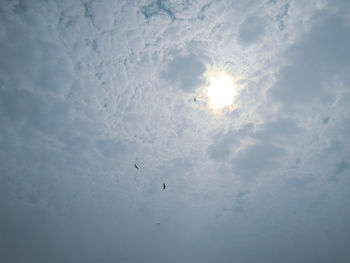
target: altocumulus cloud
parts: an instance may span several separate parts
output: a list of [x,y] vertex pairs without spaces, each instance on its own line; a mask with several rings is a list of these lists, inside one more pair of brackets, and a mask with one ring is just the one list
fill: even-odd
[[[13,263],[28,262],[180,262],[348,262],[350,237],[350,145],[348,137],[350,130],[349,53],[350,40],[349,5],[348,1],[181,1],[159,0],[129,1],[19,1],[1,1],[0,13],[0,261]],[[224,70],[241,88],[233,108],[214,112],[205,101],[205,73],[208,68]]]

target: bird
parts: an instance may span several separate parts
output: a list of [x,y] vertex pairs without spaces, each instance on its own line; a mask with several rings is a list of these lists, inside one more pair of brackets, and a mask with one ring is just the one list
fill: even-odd
[[197,100],[195,96],[194,98],[194,102],[198,101]]
[[136,165],[138,164],[134,164],[134,166],[137,170],[138,169],[140,168]]
[[164,182],[163,185],[163,190],[165,190],[166,186]]

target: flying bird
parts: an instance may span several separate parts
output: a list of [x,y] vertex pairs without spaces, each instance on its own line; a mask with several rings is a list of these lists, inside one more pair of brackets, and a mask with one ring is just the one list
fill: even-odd
[[134,166],[137,170],[138,169],[140,168],[136,165],[138,164],[134,164]]
[[166,187],[166,186],[164,182],[163,185],[163,191]]
[[194,98],[194,102],[198,101],[197,100],[195,96]]

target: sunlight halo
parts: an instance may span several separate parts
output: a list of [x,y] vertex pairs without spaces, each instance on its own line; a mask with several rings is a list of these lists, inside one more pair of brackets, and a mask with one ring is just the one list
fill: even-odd
[[221,74],[216,74],[212,76],[209,76],[209,85],[207,89],[207,95],[213,108],[218,109],[220,109],[233,103],[234,98],[235,94],[235,89],[234,85],[233,80],[230,76],[224,73],[219,73]]

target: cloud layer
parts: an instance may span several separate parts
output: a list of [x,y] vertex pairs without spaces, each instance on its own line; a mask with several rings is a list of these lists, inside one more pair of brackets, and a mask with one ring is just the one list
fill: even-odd
[[[350,222],[350,146],[349,142],[350,122],[350,77],[350,33],[349,4],[345,1],[144,1],[22,1],[3,1],[0,11],[0,262],[231,262],[349,262]],[[211,109],[206,97],[205,73],[209,69],[220,69],[231,75],[240,89],[233,108],[217,112]]]

